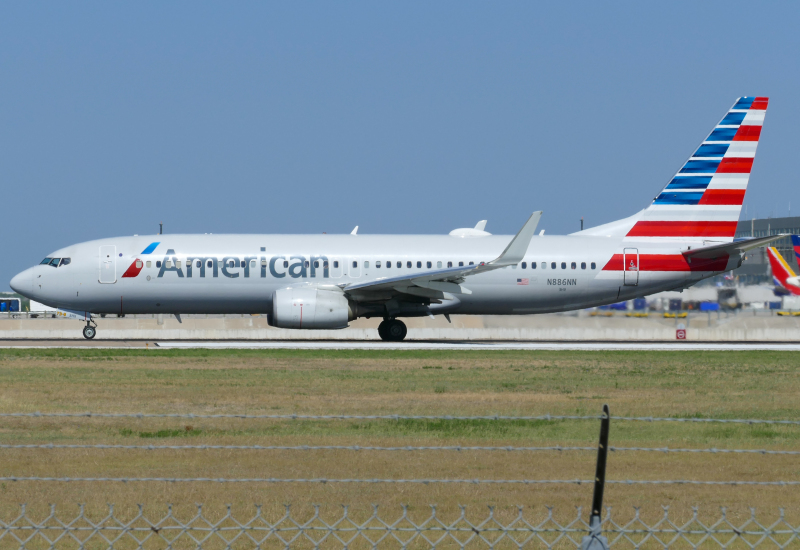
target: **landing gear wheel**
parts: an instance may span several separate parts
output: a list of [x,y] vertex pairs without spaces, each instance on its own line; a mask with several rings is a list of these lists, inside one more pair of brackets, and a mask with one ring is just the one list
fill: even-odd
[[385,341],[388,340],[386,329],[391,320],[384,320],[379,324],[378,331],[380,338]]
[[83,329],[83,336],[87,339],[93,339],[96,335],[96,328],[92,326],[87,324]]
[[387,325],[384,331],[385,336],[384,340],[396,342],[403,341],[407,334],[407,327],[403,322],[395,319],[395,320],[388,321]]

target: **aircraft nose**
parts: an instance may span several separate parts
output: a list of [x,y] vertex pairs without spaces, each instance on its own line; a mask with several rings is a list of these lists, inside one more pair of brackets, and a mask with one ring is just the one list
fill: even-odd
[[10,283],[10,287],[16,292],[25,296],[30,295],[32,289],[33,279],[33,268],[29,268],[13,277]]

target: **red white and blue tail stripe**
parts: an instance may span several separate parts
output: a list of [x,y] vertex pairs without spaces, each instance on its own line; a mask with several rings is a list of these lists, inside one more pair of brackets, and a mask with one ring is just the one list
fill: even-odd
[[627,234],[625,240],[678,240],[728,242],[733,240],[755,155],[768,103],[767,97],[743,97],[738,100],[637,221]]

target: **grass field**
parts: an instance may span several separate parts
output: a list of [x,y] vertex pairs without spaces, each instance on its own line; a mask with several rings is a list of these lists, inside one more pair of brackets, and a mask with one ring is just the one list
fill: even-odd
[[[543,414],[596,415],[607,402],[615,416],[800,419],[797,355],[780,352],[443,352],[171,350],[167,351],[101,350],[0,350],[0,412],[145,412],[289,414],[539,415]],[[382,451],[126,450],[5,450],[0,450],[1,476],[173,477],[592,479],[595,457],[593,452]],[[351,445],[369,446],[438,445],[595,446],[600,423],[593,421],[317,421],[1,418],[0,443],[114,444]],[[315,502],[334,508],[344,502],[364,511],[372,502],[394,510],[403,502],[421,513],[429,503],[453,511],[460,503],[474,509],[490,504],[511,515],[514,505],[541,508],[548,504],[573,517],[575,506],[590,506],[592,486],[440,485],[78,483],[7,482],[0,484],[0,514],[7,516],[23,501],[42,511],[48,502],[71,507],[82,501],[94,510],[114,501],[120,510],[139,502],[161,510],[169,501],[186,510],[199,501],[222,512],[224,503],[248,511],[257,502],[275,516],[285,502],[301,508]],[[617,452],[609,456],[608,479],[800,480],[799,456]],[[800,512],[800,487],[707,487],[610,485],[606,489],[606,503],[625,515],[636,505],[653,518],[668,504],[679,514],[696,505],[716,516],[718,506],[728,506],[735,517],[752,505],[774,516],[781,505],[796,517]],[[800,426],[617,422],[612,423],[611,443],[621,447],[721,448],[800,450]]]

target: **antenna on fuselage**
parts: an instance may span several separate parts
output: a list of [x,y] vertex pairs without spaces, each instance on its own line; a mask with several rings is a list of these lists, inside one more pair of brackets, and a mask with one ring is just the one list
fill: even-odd
[[163,222],[160,222],[159,225],[159,234],[160,236],[163,232]]

